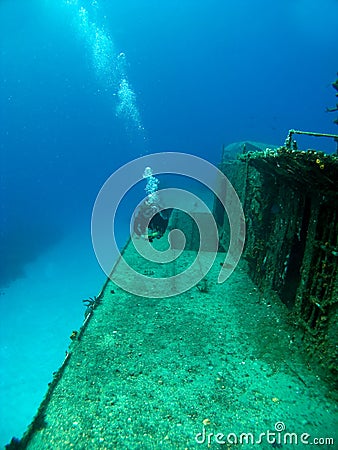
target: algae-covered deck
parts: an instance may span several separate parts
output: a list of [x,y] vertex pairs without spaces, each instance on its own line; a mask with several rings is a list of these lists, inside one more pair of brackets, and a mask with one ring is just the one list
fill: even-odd
[[281,177],[291,183],[313,191],[317,190],[327,195],[331,195],[337,198],[338,174],[338,157],[335,155],[331,155],[320,151],[312,150],[303,151],[295,150],[285,147],[280,147],[276,149],[267,148],[264,150],[244,153],[240,155],[240,159],[246,161],[251,165],[260,171]]
[[[248,276],[245,264],[241,263],[225,283],[217,285],[217,277],[225,254],[219,253],[211,270],[202,284],[174,297],[154,299],[129,294],[108,281],[90,313],[85,325],[72,342],[64,366],[57,372],[37,415],[18,448],[39,449],[144,449],[253,448],[252,440],[258,448],[302,448],[301,438],[313,443],[313,438],[336,438],[337,407],[329,390],[304,361],[300,345],[300,338],[290,324],[286,307],[276,299],[262,297]],[[155,277],[162,276],[163,267],[140,259],[130,241],[124,252],[125,258],[133,258],[144,274]],[[195,251],[183,251],[180,261],[183,267],[195,257]],[[283,440],[286,432],[293,433],[293,444],[284,445]],[[160,240],[153,243],[156,247],[167,246],[166,235]],[[334,448],[331,444],[320,448]]]

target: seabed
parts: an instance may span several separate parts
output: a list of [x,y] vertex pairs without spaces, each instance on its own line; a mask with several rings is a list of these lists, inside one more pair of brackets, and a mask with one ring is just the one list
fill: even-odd
[[[109,281],[83,332],[72,342],[63,372],[55,374],[56,382],[39,412],[29,431],[28,449],[151,449],[168,448],[187,449],[208,447],[208,438],[213,448],[220,448],[215,437],[216,433],[235,434],[250,433],[258,440],[260,434],[275,430],[275,423],[284,422],[287,432],[307,433],[314,437],[336,437],[337,406],[329,389],[307,365],[295,331],[289,323],[286,307],[263,298],[248,276],[245,264],[240,264],[233,275],[222,285],[217,284],[219,267],[225,257],[219,254],[207,280],[207,293],[196,288],[174,297],[161,299],[144,298],[128,294]],[[185,252],[182,263],[190,263],[194,252]],[[239,444],[225,445],[221,448],[241,448]],[[150,264],[144,270],[157,275]],[[271,443],[264,442],[262,448],[273,448]],[[197,443],[203,441],[203,427],[206,433],[204,443]],[[135,251],[127,246],[125,253]],[[287,448],[299,448],[290,444]]]

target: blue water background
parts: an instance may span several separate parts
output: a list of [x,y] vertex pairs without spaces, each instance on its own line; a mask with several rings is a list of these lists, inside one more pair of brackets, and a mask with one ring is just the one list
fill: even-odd
[[[236,141],[251,140],[282,145],[290,128],[335,133],[334,116],[325,112],[326,107],[335,105],[335,93],[331,86],[338,69],[338,2],[334,0],[256,0],[174,1],[167,2],[141,1],[2,0],[0,4],[0,40],[1,44],[0,91],[1,115],[0,130],[1,170],[0,239],[1,260],[0,403],[0,445],[8,442],[13,434],[20,436],[31,419],[51,377],[61,362],[72,330],[78,328],[83,318],[81,299],[98,293],[105,278],[96,262],[90,242],[90,221],[93,204],[102,184],[120,166],[137,157],[154,152],[179,151],[201,156],[214,163],[219,163],[222,145]],[[127,80],[130,94],[130,115],[117,112],[118,88],[123,79]],[[300,146],[334,152],[336,147],[331,140],[298,138]],[[117,233],[121,246],[128,233],[127,215],[122,212]],[[103,34],[98,58],[93,58],[93,25]],[[82,5],[91,25],[85,28],[78,14]]]

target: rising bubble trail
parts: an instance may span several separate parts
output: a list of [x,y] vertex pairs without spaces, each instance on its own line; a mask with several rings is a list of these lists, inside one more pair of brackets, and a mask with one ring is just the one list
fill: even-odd
[[136,101],[136,96],[127,77],[126,69],[127,65],[125,53],[117,50],[112,38],[103,25],[99,24],[99,6],[97,0],[88,1],[84,5],[84,1],[74,0],[64,0],[65,5],[71,10],[75,28],[79,37],[84,43],[96,75],[102,90],[113,98],[116,116],[123,120],[127,129],[134,128],[143,134],[144,130]]

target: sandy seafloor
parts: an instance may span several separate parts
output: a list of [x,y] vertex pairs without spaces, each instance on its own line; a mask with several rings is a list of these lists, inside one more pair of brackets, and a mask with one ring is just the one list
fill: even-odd
[[[296,433],[298,441],[304,433],[309,433],[308,442],[314,442],[314,438],[335,438],[335,445],[319,445],[324,449],[337,448],[337,409],[336,396],[330,385],[320,379],[307,360],[301,345],[301,335],[294,331],[287,308],[279,302],[262,296],[248,277],[244,260],[223,285],[217,284],[217,277],[224,255],[219,254],[213,267],[207,277],[207,292],[200,292],[196,287],[178,296],[160,299],[132,296],[109,282],[102,300],[95,310],[81,339],[72,344],[69,363],[55,389],[47,408],[42,429],[36,432],[28,448],[33,449],[135,449],[260,448],[264,449],[279,448],[295,449],[315,447],[311,445],[283,443],[284,433]],[[277,426],[280,431],[281,442],[273,443],[262,436],[262,443],[240,445],[240,433],[251,433],[256,441],[261,433],[275,432]],[[150,263],[139,268],[151,276],[163,276],[164,272],[153,269]],[[236,434],[239,443],[216,443],[216,433],[221,433],[234,442]],[[188,265],[193,257],[191,252],[184,252],[180,260],[181,267]],[[138,261],[132,248],[127,246],[125,256],[135,265]]]
[[47,389],[47,384],[51,381],[53,372],[58,369],[63,360],[70,341],[69,337],[73,329],[77,329],[82,323],[85,309],[81,300],[95,295],[101,290],[105,277],[95,258],[90,239],[90,228],[86,229],[82,225],[70,233],[65,235],[63,239],[25,267],[25,274],[5,288],[1,288],[0,341],[0,448],[10,441],[12,436],[20,437],[31,421]]

